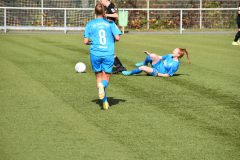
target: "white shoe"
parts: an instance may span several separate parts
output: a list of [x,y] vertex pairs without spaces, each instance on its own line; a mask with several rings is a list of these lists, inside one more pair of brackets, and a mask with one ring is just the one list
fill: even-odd
[[233,41],[232,44],[233,45],[240,45],[238,42]]
[[107,102],[103,102],[103,108],[104,110],[108,110],[109,106],[109,103],[106,101]]

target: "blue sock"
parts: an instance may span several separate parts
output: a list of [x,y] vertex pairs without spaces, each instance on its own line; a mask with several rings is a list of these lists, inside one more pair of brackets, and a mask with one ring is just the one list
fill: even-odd
[[103,104],[105,102],[107,102],[107,96],[105,92],[105,95],[103,99],[102,100]]
[[[102,83],[105,89],[106,87],[107,89],[108,84],[109,84],[107,80],[102,80],[101,84]],[[103,99],[102,98],[102,102],[106,102],[107,100],[106,92],[105,90],[105,95]]]
[[138,68],[137,68],[133,70],[132,69],[131,74],[138,74],[142,72],[143,71]]
[[108,85],[108,81],[106,80],[102,80],[101,84],[102,83],[104,87],[105,89]]
[[152,62],[152,60],[150,56],[149,54],[145,59],[144,62],[145,65],[149,65],[147,64]]

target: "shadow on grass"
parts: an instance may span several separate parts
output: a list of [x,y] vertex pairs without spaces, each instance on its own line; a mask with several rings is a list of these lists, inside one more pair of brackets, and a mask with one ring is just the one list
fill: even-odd
[[175,74],[172,76],[189,76],[189,74]]
[[[116,99],[113,97],[108,97],[108,100],[110,107],[113,107],[118,104],[124,102],[126,102],[126,100],[122,99]],[[100,99],[96,99],[91,101],[99,105],[99,107],[102,107],[102,101]]]
[[[131,76],[140,76],[141,77],[141,76],[147,76],[147,77],[155,77],[149,74],[136,74],[136,75],[131,75]],[[176,77],[176,76],[189,76],[189,74],[174,74],[173,77]],[[118,74],[114,74],[114,75],[118,75]],[[120,74],[119,75],[120,75]],[[123,76],[123,75],[122,76]],[[127,77],[127,76],[126,76]]]

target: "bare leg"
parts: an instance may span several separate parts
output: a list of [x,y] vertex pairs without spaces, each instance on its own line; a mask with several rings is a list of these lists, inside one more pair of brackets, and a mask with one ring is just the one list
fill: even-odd
[[111,75],[112,74],[107,73],[103,71],[104,72],[99,72],[95,74],[96,76],[96,80],[97,84],[102,82],[102,80],[107,80],[105,81],[109,82]]
[[111,75],[111,74],[104,72],[102,72],[102,80],[107,80],[105,81],[109,82]]
[[153,70],[151,67],[144,66],[140,66],[142,67],[139,67],[139,69],[149,74],[152,74]]
[[97,72],[96,74],[95,72],[96,80],[97,84],[101,82],[102,81],[103,73],[104,72]]
[[103,77],[103,72],[97,72],[99,73],[95,73],[96,77],[97,87],[98,89],[99,99],[103,100],[102,99],[104,98],[105,94],[104,87],[102,83]]
[[149,54],[149,55],[152,60],[152,65],[153,65],[160,61],[161,60],[160,56],[159,56],[155,54]]

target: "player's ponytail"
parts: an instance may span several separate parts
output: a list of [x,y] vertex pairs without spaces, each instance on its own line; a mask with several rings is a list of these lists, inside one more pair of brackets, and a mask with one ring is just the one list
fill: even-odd
[[189,57],[189,55],[186,49],[184,48],[179,48],[180,50],[180,58],[184,56],[185,54],[187,58],[189,64],[191,64]]

